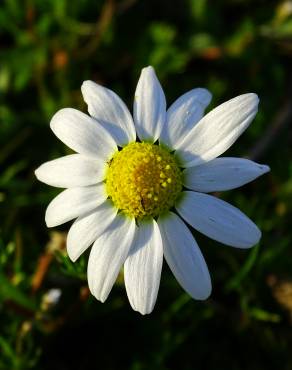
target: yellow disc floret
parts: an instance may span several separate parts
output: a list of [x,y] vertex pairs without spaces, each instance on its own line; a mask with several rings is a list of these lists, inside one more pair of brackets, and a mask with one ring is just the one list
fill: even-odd
[[109,197],[118,209],[123,211],[128,215],[140,219],[147,217],[155,217],[163,213],[171,208],[182,189],[182,178],[181,171],[173,155],[166,150],[157,145],[143,142],[137,143],[131,143],[115,154],[110,161],[106,176],[106,190]]

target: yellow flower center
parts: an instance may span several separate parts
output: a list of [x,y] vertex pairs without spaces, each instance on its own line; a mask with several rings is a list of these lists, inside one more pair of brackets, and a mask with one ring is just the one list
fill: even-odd
[[110,161],[106,176],[106,189],[108,196],[113,202],[118,209],[124,211],[128,216],[140,219],[151,216],[155,217],[163,213],[171,208],[182,189],[182,173],[173,155],[161,147],[153,144],[143,142],[138,144],[138,142],[129,144],[120,151],[116,152]]

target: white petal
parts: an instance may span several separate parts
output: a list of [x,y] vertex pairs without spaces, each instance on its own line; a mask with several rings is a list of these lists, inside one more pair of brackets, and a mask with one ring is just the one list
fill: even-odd
[[226,158],[217,158],[204,164],[197,166],[188,168],[183,171],[184,184],[186,187],[199,192],[209,192],[229,190],[239,187],[252,181],[270,170],[268,166],[259,164],[247,159],[224,157]]
[[90,213],[83,216],[77,218],[71,227],[68,233],[67,240],[67,251],[70,258],[74,263],[84,251],[100,236],[113,221],[117,213],[117,210],[109,200],[107,200],[99,206]]
[[177,147],[177,152],[178,157],[183,163],[184,167],[190,167],[201,164],[205,162],[213,159],[225,152],[237,139],[249,125],[257,113],[259,100],[256,94],[251,93],[238,96],[222,104],[204,116]]
[[56,159],[42,164],[35,172],[36,177],[41,181],[52,186],[64,188],[84,186],[98,183],[104,179],[107,166],[105,162],[98,158],[91,158],[78,154],[74,154]]
[[137,229],[134,241],[125,263],[124,270],[125,283],[128,297],[131,305],[134,310],[138,311],[142,314],[148,314],[152,312],[156,301],[159,287],[163,258],[163,251],[162,242],[159,229],[155,220],[153,220],[141,223]]
[[160,137],[160,142],[166,145],[170,148],[177,148],[181,142],[195,125],[203,116],[205,110],[211,100],[212,96],[208,90],[201,88],[196,88],[186,93],[180,97],[171,105],[167,111],[166,122]]
[[108,132],[95,120],[87,115],[77,110],[70,108],[65,108],[58,111],[53,117],[50,123],[51,128],[55,135],[70,148],[81,154],[106,160],[110,159],[113,154],[117,149],[115,142]]
[[83,215],[89,212],[105,201],[107,197],[104,187],[106,186],[102,183],[84,187],[78,187],[66,189],[53,199],[47,208],[45,217],[46,223],[48,227],[52,227],[60,225],[66,222]]
[[141,75],[138,82],[135,94],[134,105],[134,119],[137,132],[140,139],[144,141],[150,141],[155,142],[159,137],[165,122],[166,114],[166,102],[163,90],[156,76],[154,69],[151,66],[146,68],[142,69]]
[[81,88],[84,100],[88,105],[88,111],[91,116],[96,119],[109,131],[116,141],[118,145],[123,146],[136,139],[136,133],[132,117],[128,109],[124,103],[119,97],[119,96],[112,91],[91,81],[84,81]]
[[182,220],[176,215],[171,212],[164,217],[158,218],[158,223],[163,241],[164,255],[169,266],[177,280],[186,292],[196,299],[201,300],[207,299],[211,293],[211,281],[207,265],[201,252],[193,236]]
[[91,293],[100,301],[104,302],[109,294],[121,268],[126,259],[133,241],[135,233],[135,220],[124,216],[125,215],[118,214],[112,223],[108,228],[96,241],[92,247],[88,263],[88,282]]
[[261,233],[257,226],[246,216],[238,209],[222,200],[206,194],[188,191],[183,193],[182,197],[176,206],[176,208],[180,215],[191,225],[196,229],[207,236],[224,244],[240,248],[248,248],[259,242],[261,235]]

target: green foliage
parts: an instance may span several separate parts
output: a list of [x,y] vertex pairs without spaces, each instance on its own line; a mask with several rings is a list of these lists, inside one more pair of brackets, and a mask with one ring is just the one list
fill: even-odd
[[[292,236],[291,232],[292,174],[291,100],[292,12],[291,1],[227,0],[140,1],[136,0],[3,0],[0,5],[0,277],[0,369],[95,369],[218,369],[247,370],[272,369],[290,370],[292,366],[290,351],[292,344],[291,318],[292,314]],[[207,87],[213,94],[212,107],[234,96],[247,92],[257,92],[261,99],[259,114],[252,125],[227,154],[233,156],[250,155],[260,162],[270,164],[271,173],[245,187],[219,195],[244,211],[259,225],[263,233],[260,245],[249,251],[241,251],[220,245],[194,232],[208,263],[213,281],[213,295],[205,302],[196,302],[183,292],[165,265],[156,308],[150,316],[142,317],[129,308],[121,275],[107,302],[102,305],[89,295],[86,279],[87,254],[74,264],[69,261],[65,249],[65,227],[52,233],[45,227],[44,218],[45,207],[58,191],[35,181],[34,171],[41,163],[68,153],[68,149],[54,138],[49,129],[49,120],[58,109],[69,106],[86,111],[80,92],[82,80],[92,79],[116,91],[131,106],[135,87],[141,68],[150,64],[154,66],[164,88],[169,104],[185,91],[198,86]],[[50,294],[52,288],[61,290],[61,298],[55,302]]]

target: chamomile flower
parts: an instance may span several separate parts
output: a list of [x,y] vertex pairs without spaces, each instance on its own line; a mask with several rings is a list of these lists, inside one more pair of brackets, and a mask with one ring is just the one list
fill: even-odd
[[207,266],[195,239],[184,221],[200,232],[217,241],[238,248],[249,248],[259,241],[261,233],[257,226],[237,208],[207,193],[234,189],[247,183],[270,170],[268,166],[258,164],[246,159],[218,157],[227,150],[250,124],[257,112],[259,98],[254,94],[244,94],[222,104],[203,117],[204,111],[211,99],[211,95],[206,89],[196,88],[179,97],[167,110],[164,93],[152,67],[143,68],[135,93],[133,119],[126,106],[114,92],[91,81],[84,81],[82,91],[90,116],[71,108],[62,109],[55,114],[50,125],[56,136],[76,153],[45,163],[36,170],[36,176],[40,181],[53,186],[67,189],[60,193],[48,206],[45,219],[48,227],[54,227],[76,218],[69,231],[67,241],[68,256],[74,261],[93,244],[88,261],[88,282],[91,293],[100,301],[105,301],[123,265],[126,290],[131,306],[142,314],[150,313],[155,305],[160,282],[163,256],[181,286],[194,298],[200,300],[206,299],[211,293],[211,280]]

